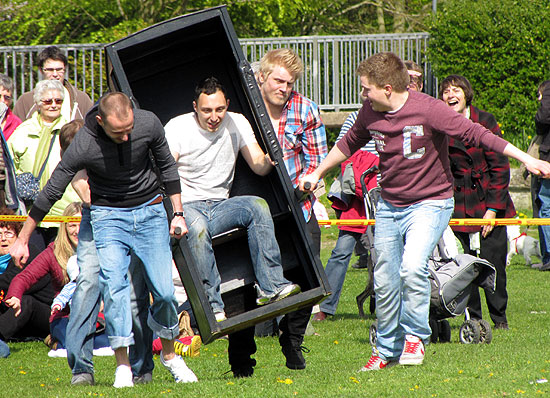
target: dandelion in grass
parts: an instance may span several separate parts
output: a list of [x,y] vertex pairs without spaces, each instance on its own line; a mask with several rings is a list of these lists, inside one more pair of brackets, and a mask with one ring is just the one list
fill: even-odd
[[226,384],[229,385],[234,385],[234,382],[230,381]]
[[521,390],[518,389],[516,392],[516,393],[521,394],[525,394],[525,391]]
[[25,375],[26,373],[27,372],[22,370],[18,372],[20,373],[18,374],[22,374]]
[[288,378],[284,379],[277,378],[277,382],[280,383],[286,384],[289,385],[293,383],[293,381],[292,380]]
[[336,345],[339,344],[339,343],[336,339],[333,343]]
[[463,374],[464,371],[463,370],[459,370],[458,372],[459,374]]
[[356,378],[352,376],[352,377],[349,378],[350,381],[357,384],[361,383],[356,379]]

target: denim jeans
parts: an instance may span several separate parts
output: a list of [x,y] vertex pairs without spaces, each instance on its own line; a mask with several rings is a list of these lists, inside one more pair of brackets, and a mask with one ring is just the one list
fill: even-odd
[[[77,278],[77,285],[71,301],[71,312],[67,326],[66,337],[67,358],[73,374],[90,373],[94,372],[92,355],[96,328],[96,321],[100,305],[99,262],[91,225],[90,210],[83,207],[77,250],[77,258],[80,272]],[[140,375],[147,372],[151,372],[153,368],[152,351],[149,355],[147,348],[151,351],[152,337],[148,342],[146,332],[151,333],[143,317],[138,315],[148,311],[149,305],[148,299],[144,304],[143,299],[134,301],[133,296],[148,298],[147,287],[142,277],[132,278],[131,285],[133,332],[137,343],[130,347],[130,361],[134,375]],[[133,255],[130,267],[130,273],[137,273],[143,276],[143,269],[138,259]]]
[[132,329],[129,279],[127,275],[132,253],[142,261],[153,302],[148,318],[148,325],[159,337],[170,340],[174,339],[179,333],[177,313],[176,312],[177,302],[174,295],[174,288],[171,276],[172,258],[169,243],[170,238],[167,218],[163,203],[132,208],[115,208],[92,206],[91,213],[92,227],[98,253],[100,268],[99,278],[102,289],[105,306],[106,328],[112,349],[134,345]]
[[273,221],[267,204],[264,199],[254,196],[238,196],[224,200],[214,201],[210,200],[186,202],[183,206],[186,216],[186,221],[189,231],[187,238],[212,308],[214,312],[222,311],[224,307],[220,290],[221,279],[216,264],[212,242],[212,237],[238,227],[247,228],[249,249],[256,278],[261,289],[271,295],[291,282],[284,278],[279,247],[275,237]]
[[93,339],[96,328],[96,321],[100,305],[99,264],[90,221],[90,210],[83,207],[82,212],[77,250],[77,259],[79,267],[79,274],[77,278],[77,285],[71,301],[71,311],[66,336],[67,359],[73,374],[88,373],[93,373]]
[[454,208],[454,198],[442,200],[427,200],[405,207],[395,207],[380,198],[377,208],[374,246],[378,257],[374,272],[374,283],[376,302],[376,314],[378,319],[377,346],[380,356],[386,359],[395,359],[400,356],[403,348],[405,334],[412,334],[426,341],[432,333],[429,325],[430,285],[428,278],[428,259],[448,224]]
[[361,235],[360,233],[340,229],[338,239],[325,268],[325,270],[332,294],[320,304],[320,310],[327,314],[334,315],[336,311],[339,301],[348,266],[355,246]]
[[[541,185],[538,194],[539,199],[541,203],[539,214],[539,218],[550,218],[550,180],[541,178]],[[543,264],[548,264],[550,261],[550,225],[542,225],[538,227],[539,231],[539,235]]]

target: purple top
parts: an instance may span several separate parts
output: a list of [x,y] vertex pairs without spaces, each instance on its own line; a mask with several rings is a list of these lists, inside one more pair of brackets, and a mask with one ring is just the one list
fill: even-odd
[[449,164],[448,135],[474,146],[479,146],[501,154],[508,143],[484,127],[465,118],[453,110],[441,101],[425,94],[409,90],[409,96],[402,108],[395,112],[374,112],[367,100],[361,109],[356,122],[344,137],[336,145],[346,156],[350,156],[368,142],[371,138],[375,140],[380,159],[382,198],[394,206],[408,206],[426,200],[445,199],[453,197],[453,179]]

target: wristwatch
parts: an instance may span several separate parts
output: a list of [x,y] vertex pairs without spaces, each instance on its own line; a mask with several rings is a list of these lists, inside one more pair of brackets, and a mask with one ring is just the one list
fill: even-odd
[[183,211],[179,212],[175,212],[173,213],[173,217],[179,216],[184,217],[185,217],[185,215]]

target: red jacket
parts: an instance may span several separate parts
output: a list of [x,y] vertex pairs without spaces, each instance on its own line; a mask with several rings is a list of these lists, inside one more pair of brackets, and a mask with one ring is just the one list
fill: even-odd
[[[477,147],[473,147],[458,140],[449,138],[449,152],[451,163],[451,169],[454,179],[454,197],[455,201],[454,218],[482,218],[488,208],[497,210],[497,218],[510,218],[515,216],[516,212],[508,190],[510,178],[510,170],[508,158],[504,155]],[[472,121],[481,124],[498,136],[502,136],[500,129],[493,115],[480,110],[474,106],[470,106],[470,117]],[[453,226],[453,230],[461,232],[476,232],[481,230],[481,226]]]
[[2,129],[4,136],[5,140],[7,141],[8,139],[17,127],[21,124],[21,120],[8,108],[5,118],[6,124],[4,125]]
[[[64,274],[54,254],[54,242],[52,242],[22,271],[18,274],[14,278],[10,284],[6,298],[7,299],[14,297],[21,299],[23,295],[29,289],[43,277],[48,274],[51,276],[52,285],[56,296],[60,292],[64,285]],[[58,311],[54,316],[50,317],[50,322],[55,319],[68,315],[70,307],[66,306],[62,311]]]
[[[366,215],[360,179],[363,172],[373,166],[379,164],[379,158],[375,155],[367,151],[357,151],[354,155],[341,164],[341,172],[343,173],[347,164],[352,162],[355,182],[355,191],[356,195],[351,202],[347,205],[343,202],[337,199],[333,201],[332,207],[336,210],[342,211],[340,218],[341,220],[358,219],[365,219]],[[342,230],[361,233],[366,232],[367,226],[339,226],[338,228]],[[366,178],[366,185],[368,191],[377,186],[377,174],[372,174]]]

